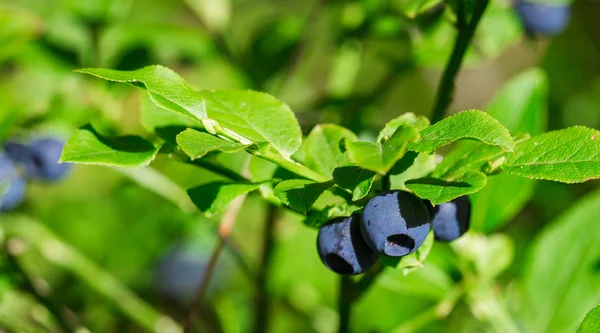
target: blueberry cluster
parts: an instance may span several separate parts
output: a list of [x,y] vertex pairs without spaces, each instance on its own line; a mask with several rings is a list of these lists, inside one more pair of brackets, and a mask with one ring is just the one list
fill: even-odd
[[353,275],[362,273],[372,266],[377,260],[379,255],[395,257],[402,257],[414,252],[421,246],[432,227],[436,240],[442,241],[452,241],[464,234],[469,228],[471,205],[468,196],[460,197],[448,202],[435,206],[406,191],[389,191],[378,195],[372,198],[365,207],[362,214],[355,214],[349,217],[342,217],[334,219],[322,226],[318,233],[317,242],[318,252],[323,263],[334,272],[344,275]]
[[570,15],[570,6],[563,4],[547,3],[537,0],[517,0],[515,6],[517,12],[526,31],[531,35],[552,36],[562,32],[566,27],[569,21]]
[[0,151],[0,189],[2,195],[0,195],[0,211],[7,211],[13,209],[21,203],[24,197],[26,189],[26,180],[39,180],[51,182],[59,180],[65,176],[70,167],[68,164],[59,164],[60,157],[64,144],[64,142],[54,138],[41,138],[27,143],[23,143],[15,141],[9,141],[4,144],[4,151]]

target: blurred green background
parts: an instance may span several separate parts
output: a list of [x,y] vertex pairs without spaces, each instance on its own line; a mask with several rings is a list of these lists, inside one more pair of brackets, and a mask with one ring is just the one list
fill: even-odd
[[[296,113],[305,134],[317,123],[336,123],[350,128],[366,140],[373,138],[385,122],[407,111],[428,116],[433,105],[436,86],[457,34],[449,9],[438,5],[411,18],[408,0],[93,0],[0,0],[0,141],[46,134],[66,138],[77,128],[89,122],[104,133],[151,135],[157,126],[155,110],[142,91],[73,73],[79,67],[103,67],[127,70],[158,63],[176,70],[196,89],[233,88],[267,91],[289,104]],[[473,232],[451,245],[436,243],[424,267],[407,275],[388,268],[353,310],[352,327],[355,332],[574,332],[588,309],[600,302],[599,181],[570,185],[502,176],[490,180],[487,188],[474,196]],[[12,244],[20,250],[22,264],[40,290],[67,311],[72,321],[92,332],[136,332],[148,330],[134,317],[147,315],[120,292],[126,288],[152,307],[179,322],[184,318],[186,306],[206,266],[217,237],[218,218],[209,219],[165,199],[150,189],[135,172],[78,164],[67,179],[57,184],[29,183],[26,200],[15,212],[0,214],[0,223],[21,223],[14,230],[25,242]],[[510,1],[492,0],[458,76],[452,112],[476,108],[492,113],[512,131],[536,133],[576,125],[600,128],[600,2],[581,0],[573,2],[571,21],[565,32],[552,38],[527,38]],[[270,332],[334,332],[337,328],[337,276],[322,265],[315,249],[316,231],[303,226],[300,216],[286,211],[279,215],[275,225],[273,262],[266,288],[271,305]],[[220,260],[196,326],[198,332],[249,332],[253,324],[255,277],[261,256],[262,234],[267,208],[257,195],[247,197],[227,248]],[[0,261],[0,332],[59,331],[47,310],[23,288],[23,283],[6,269],[4,255]],[[151,167],[185,188],[218,179],[212,172],[159,157]],[[240,170],[245,159],[243,153],[217,157],[222,163]],[[169,332],[169,322],[153,329]],[[235,254],[241,255],[249,268],[244,268]]]

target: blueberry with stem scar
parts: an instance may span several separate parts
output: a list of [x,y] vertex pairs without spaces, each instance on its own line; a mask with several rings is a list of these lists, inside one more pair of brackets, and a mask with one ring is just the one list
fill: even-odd
[[361,230],[366,241],[372,249],[381,254],[396,257],[407,255],[417,250],[425,240],[430,230],[430,217],[427,207],[423,201],[412,193],[401,191],[390,191],[379,194],[369,201],[364,209]]
[[378,257],[376,253],[365,243],[360,230],[360,216],[356,214],[350,217],[342,217],[331,220],[320,228],[317,239],[317,247],[319,255],[324,264],[331,270],[342,275],[353,275],[363,273],[368,269],[377,261]]
[[450,201],[432,207],[432,226],[436,240],[444,241],[448,242],[456,239],[463,235],[469,228],[471,212],[471,203],[468,196],[461,196]]

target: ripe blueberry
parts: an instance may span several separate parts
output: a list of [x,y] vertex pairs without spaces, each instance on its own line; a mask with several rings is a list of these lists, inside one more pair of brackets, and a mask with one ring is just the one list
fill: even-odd
[[362,273],[372,266],[376,262],[378,258],[375,252],[370,249],[361,235],[360,226],[360,216],[356,214],[350,217],[342,217],[331,220],[320,228],[317,239],[317,247],[319,255],[324,264],[331,270],[342,275],[353,275]]
[[462,196],[445,203],[443,203],[433,207],[432,212],[432,226],[436,240],[445,241],[452,241],[463,235],[469,228],[471,212],[471,203],[468,196]]
[[27,145],[14,142],[5,143],[5,148],[9,157],[16,161],[24,164],[25,170],[27,177],[42,179],[48,181],[56,181],[64,177],[70,168],[70,164],[60,164],[59,161],[64,144],[62,141],[54,138],[44,138],[33,141]]
[[25,194],[26,184],[24,180],[18,176],[16,168],[12,160],[3,155],[0,155],[0,211],[5,211],[13,209],[22,202]]
[[531,2],[524,0],[517,0],[516,5],[517,12],[520,17],[524,27],[527,32],[533,35],[551,36],[562,32],[567,25],[570,17],[570,7],[565,5],[541,3],[542,2]]
[[413,252],[420,247],[428,235],[430,228],[430,216],[426,205],[422,200],[411,193],[403,191],[392,191],[378,194],[370,200],[365,207],[361,227],[362,232],[366,241],[373,250],[389,256],[404,256]]

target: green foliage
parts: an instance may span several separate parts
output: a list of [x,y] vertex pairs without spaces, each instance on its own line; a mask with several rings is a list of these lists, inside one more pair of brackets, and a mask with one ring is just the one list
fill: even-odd
[[596,306],[589,311],[585,317],[581,325],[577,331],[577,333],[592,333],[597,332],[600,327],[600,306]]
[[384,174],[388,172],[393,167],[395,163],[403,157],[409,142],[418,140],[419,134],[415,128],[410,126],[400,126],[391,137],[382,143],[360,142],[361,141],[347,143],[346,146],[350,160],[357,165],[362,168]]
[[550,180],[568,183],[577,183],[600,177],[600,131],[584,127],[572,127],[566,129],[550,132],[533,137],[529,140],[524,141],[517,144],[513,153],[507,155],[507,159],[502,168],[507,173],[529,178]]
[[464,174],[459,177],[446,179],[434,178],[422,178],[410,180],[405,183],[407,188],[412,191],[418,196],[422,198],[427,199],[434,205],[446,202],[458,197],[476,192],[485,186],[487,178],[482,172],[471,171]]
[[306,180],[294,179],[280,182],[274,189],[275,196],[281,200],[286,205],[295,210],[305,215],[321,195],[325,191],[335,184],[331,181],[320,183],[316,183]]
[[253,91],[225,90],[221,91],[201,91],[199,95],[205,100],[208,118],[217,122],[206,127],[208,131],[214,134],[212,127],[221,127],[223,131],[214,128],[215,132],[230,136],[244,144],[252,143],[267,142],[284,157],[288,158],[299,149],[302,141],[300,127],[293,113],[289,107],[275,98],[267,94]]
[[333,124],[316,125],[309,134],[304,142],[303,147],[304,159],[307,166],[323,175],[328,177],[332,175],[335,168],[350,162],[348,156],[342,149],[342,144],[346,143],[358,141],[356,135],[347,129]]
[[247,148],[249,146],[243,144],[222,139],[207,133],[197,131],[193,129],[186,129],[186,130],[177,135],[177,145],[193,160],[198,159],[211,152],[218,151],[228,153],[233,153]]
[[514,142],[507,129],[500,124],[496,119],[478,110],[468,110],[447,118],[421,131],[421,136],[418,142],[408,146],[410,150],[422,152],[429,152],[460,139],[474,139],[490,145],[498,146],[507,151],[511,151],[514,146]]
[[153,160],[160,147],[155,145],[148,141],[136,136],[108,137],[103,136],[96,132],[91,125],[86,125],[75,132],[66,144],[61,157],[62,162],[103,165],[121,167],[139,167],[147,165]]
[[337,167],[333,172],[333,177],[336,184],[342,188],[352,192],[352,200],[355,201],[363,198],[369,194],[376,174],[372,171],[366,170],[356,166],[350,165],[346,166]]
[[207,118],[205,102],[199,98],[197,93],[191,88],[187,84],[180,76],[171,70],[162,66],[155,65],[146,67],[133,71],[121,71],[98,68],[79,69],[78,72],[93,75],[106,80],[130,83],[135,86],[139,86],[145,88],[153,102],[160,107],[187,117],[193,120],[201,120]]
[[[547,98],[547,80],[545,74],[538,68],[523,72],[511,79],[493,99],[485,110],[513,133],[527,133],[533,135],[541,134],[546,128],[547,114],[545,102]],[[503,225],[515,216],[531,198],[535,185],[534,180],[507,174],[501,174],[494,177],[489,177],[485,187],[472,196],[473,205],[472,224],[475,229],[489,232]],[[489,156],[485,156],[489,148],[480,147],[473,150],[470,154],[477,154],[482,157],[481,161],[486,162],[498,157],[491,150]]]
[[212,182],[194,187],[187,190],[188,194],[193,202],[201,212],[211,215],[217,214],[222,212],[239,196],[246,194],[259,188],[260,184],[250,183],[237,183],[215,182]]
[[558,332],[575,331],[586,312],[597,303],[600,293],[600,276],[598,272],[598,258],[600,258],[600,240],[595,232],[590,232],[590,226],[594,225],[600,212],[600,192],[596,191],[583,199],[547,227],[534,241],[528,254],[523,281],[524,296],[522,312],[526,328],[533,332]]

